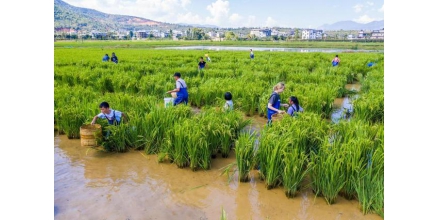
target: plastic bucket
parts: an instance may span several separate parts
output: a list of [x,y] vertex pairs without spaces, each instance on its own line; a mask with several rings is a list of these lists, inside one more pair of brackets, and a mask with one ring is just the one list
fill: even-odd
[[81,142],[81,146],[96,146],[97,144],[97,138],[100,138],[102,135],[101,125],[97,124],[92,125],[90,124],[86,125],[84,125],[80,127],[80,134]]
[[164,102],[165,108],[171,106],[173,106],[173,103],[174,99],[172,98],[164,98]]

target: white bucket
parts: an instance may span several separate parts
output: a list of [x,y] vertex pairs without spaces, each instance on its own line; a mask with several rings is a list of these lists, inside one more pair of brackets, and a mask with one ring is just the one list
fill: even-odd
[[165,108],[171,106],[173,106],[173,103],[174,99],[172,98],[164,98],[164,100]]

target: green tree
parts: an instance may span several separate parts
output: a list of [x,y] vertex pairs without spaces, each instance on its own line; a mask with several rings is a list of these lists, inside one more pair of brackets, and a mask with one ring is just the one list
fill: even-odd
[[235,40],[236,38],[236,36],[234,32],[230,31],[229,31],[225,33],[225,39],[228,40]]
[[298,40],[300,37],[300,33],[298,28],[296,28],[295,31],[295,36],[294,34],[295,38],[294,36],[295,40]]

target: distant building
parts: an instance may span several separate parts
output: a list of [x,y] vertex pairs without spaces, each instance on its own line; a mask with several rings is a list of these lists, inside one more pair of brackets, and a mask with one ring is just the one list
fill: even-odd
[[366,33],[362,30],[358,32],[358,38],[361,39],[365,39],[367,35],[367,33]]
[[92,32],[91,30],[90,36],[91,34],[92,38],[99,38],[106,37],[107,35],[107,33],[103,32],[101,32],[93,30]]
[[174,30],[173,30],[172,34],[173,32],[173,37],[177,37],[175,38],[182,37],[183,36],[183,32],[182,31]]
[[161,38],[166,38],[170,36],[171,35],[167,32],[161,32],[160,35]]
[[371,39],[384,39],[384,28],[380,29],[382,30],[373,30],[371,34]]
[[142,31],[136,31],[135,33],[135,37],[139,39],[146,38],[148,37],[147,32],[144,30],[140,30]]
[[303,29],[301,33],[301,39],[309,40],[322,39],[323,37],[323,31],[321,30],[307,29]]
[[253,29],[250,31],[250,35],[253,35],[257,37],[267,37],[271,36],[271,32],[273,32],[269,29]]

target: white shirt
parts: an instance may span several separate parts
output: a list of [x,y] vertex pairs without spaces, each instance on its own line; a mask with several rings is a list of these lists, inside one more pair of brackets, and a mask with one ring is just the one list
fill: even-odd
[[228,100],[228,102],[227,100],[224,106],[224,109],[227,110],[233,110],[233,104],[232,100]]
[[122,115],[123,114],[119,111],[110,109],[110,114],[106,114],[102,113],[102,112],[98,114],[98,117],[102,119],[114,120],[113,116],[114,117],[116,118],[116,121],[120,122]]

